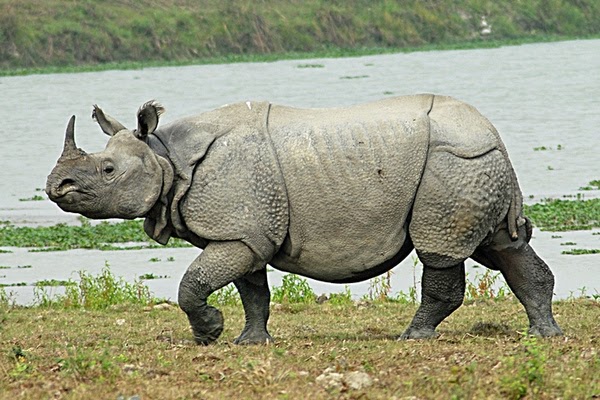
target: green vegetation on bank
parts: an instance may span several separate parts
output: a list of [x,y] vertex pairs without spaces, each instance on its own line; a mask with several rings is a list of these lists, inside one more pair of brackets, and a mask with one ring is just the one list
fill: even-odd
[[[547,0],[494,2],[487,0],[459,0],[451,2],[396,1],[384,0],[376,2],[365,0],[338,1],[238,0],[217,2],[204,0],[104,1],[81,0],[76,2],[20,0],[0,0],[0,74],[9,74],[57,71],[53,68],[137,68],[154,65],[214,62],[224,62],[288,58],[366,54],[417,49],[496,46],[503,44],[585,37],[598,37],[600,33],[600,3],[594,0]],[[490,28],[489,33],[482,25],[482,16]]]
[[[81,226],[58,224],[53,226],[27,227],[18,227],[8,224],[0,224],[0,246],[13,247],[31,247],[38,251],[52,251],[67,250],[77,248],[107,250],[120,250],[159,247],[164,247],[157,244],[147,244],[132,246],[131,243],[145,243],[152,240],[145,234],[143,227],[143,220],[134,220],[115,223],[102,222],[93,226],[87,219],[81,217]],[[190,247],[188,243],[182,240],[171,238],[167,247]],[[113,244],[125,244],[117,247]]]
[[550,199],[541,203],[537,203],[532,205],[524,205],[524,214],[531,219],[532,223],[537,227],[543,230],[558,232],[559,231],[584,230],[600,227],[600,199],[596,198],[587,200],[572,200]]

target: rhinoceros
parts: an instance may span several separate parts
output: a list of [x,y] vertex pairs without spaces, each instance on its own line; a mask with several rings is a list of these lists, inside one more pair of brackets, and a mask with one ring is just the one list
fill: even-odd
[[437,336],[436,327],[463,303],[465,288],[465,260],[469,258],[501,273],[527,312],[530,334],[551,336],[563,334],[552,315],[554,275],[529,245],[532,224],[522,215],[522,197],[516,176],[498,132],[474,107],[445,95],[421,94],[338,108],[300,109],[263,102],[242,102],[173,121],[158,130],[159,118],[165,109],[155,100],[142,104],[137,113],[137,129],[132,131],[94,105],[92,116],[110,138],[104,151],[88,154],[75,146],[73,116],[68,123],[63,151],[47,180],[46,193],[61,209],[95,219],[144,217],[144,231],[161,245],[176,236],[204,250],[185,272],[179,286],[178,304],[187,315],[196,342],[204,345],[217,339],[223,330],[222,312],[206,303],[208,295],[233,281],[241,297],[245,315],[245,327],[234,343],[263,343],[273,341],[267,329],[270,299],[266,266],[327,282],[348,283],[366,280],[386,272],[403,260],[414,248],[423,266],[421,304],[401,339],[431,338]]

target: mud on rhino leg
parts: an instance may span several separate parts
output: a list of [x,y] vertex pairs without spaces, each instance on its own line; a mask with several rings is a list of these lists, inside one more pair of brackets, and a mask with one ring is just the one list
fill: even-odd
[[207,344],[216,340],[223,331],[223,316],[219,310],[207,304],[206,300],[210,294],[259,267],[259,265],[253,252],[242,242],[232,241],[230,242],[212,242],[208,244],[202,253],[190,266],[182,278],[179,288],[178,301],[181,308],[187,315],[192,329],[195,341],[199,344]]
[[411,323],[404,333],[400,337],[400,339],[424,339],[438,336],[435,329],[439,324],[462,304],[464,298],[465,288],[465,272],[464,261],[453,266],[444,268],[434,268],[425,264],[422,277],[422,294],[421,303]]
[[500,231],[489,246],[478,248],[471,258],[489,268],[500,270],[509,286],[513,292],[525,308],[530,323],[529,334],[541,336],[557,336],[562,335],[562,331],[554,319],[552,312],[552,300],[554,284],[554,277],[548,266],[535,252],[525,240],[525,227],[521,227],[519,234],[520,239],[514,242],[509,239],[506,231]]
[[240,344],[259,344],[273,342],[273,339],[267,331],[267,323],[269,316],[270,292],[268,285],[266,268],[261,269],[234,281],[234,283],[240,295],[243,305],[245,313],[245,326],[239,337],[233,343]]

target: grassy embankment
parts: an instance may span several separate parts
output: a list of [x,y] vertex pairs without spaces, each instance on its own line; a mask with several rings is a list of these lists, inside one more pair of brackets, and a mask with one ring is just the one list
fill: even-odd
[[[86,0],[76,2],[20,0],[0,0],[0,75],[115,68],[140,68],[144,66],[195,63],[224,62],[368,54],[438,48],[466,48],[585,37],[598,37],[600,33],[600,2],[593,0],[564,1],[551,0],[494,2],[485,0],[459,0],[451,2],[385,0],[377,2],[362,0],[331,2],[322,0],[292,1],[282,0],[260,1],[239,0],[216,2],[203,0],[117,1],[113,0],[101,2]],[[483,15],[491,26],[491,34],[482,35],[480,23]]]

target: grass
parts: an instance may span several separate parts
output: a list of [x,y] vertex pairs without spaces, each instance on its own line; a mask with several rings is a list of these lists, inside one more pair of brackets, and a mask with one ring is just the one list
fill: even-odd
[[[419,50],[488,47],[572,38],[597,37],[600,32],[600,7],[595,0],[516,2],[491,2],[483,0],[458,0],[454,2],[378,1],[354,0],[334,3],[322,0],[292,1],[276,0],[262,1],[236,0],[225,2],[178,0],[107,1],[100,3],[87,0],[75,2],[20,0],[0,0],[0,70],[6,75],[110,69],[141,68],[149,66],[250,61],[267,61],[284,58],[333,57]],[[482,15],[493,26],[491,35],[481,36],[479,24]]]
[[[282,302],[271,308],[270,331],[278,341],[272,346],[231,346],[244,324],[243,311],[234,287],[230,285],[213,294],[208,301],[222,309],[226,320],[224,333],[215,344],[204,347],[194,345],[186,316],[178,308],[165,303],[153,306],[158,302],[140,282],[130,284],[114,276],[107,267],[96,277],[81,271],[79,282],[67,286],[65,295],[49,296],[44,288],[36,288],[37,306],[16,308],[4,291],[0,289],[0,398],[149,398],[271,398],[278,399],[313,398],[384,399],[414,396],[418,398],[594,398],[600,394],[597,328],[600,297],[571,299],[554,304],[556,318],[566,332],[566,338],[538,339],[523,334],[527,327],[525,312],[512,296],[502,296],[492,289],[498,276],[492,273],[479,274],[467,284],[467,302],[437,328],[441,336],[437,340],[397,342],[395,338],[409,322],[417,307],[418,303],[389,300],[390,287],[385,278],[374,284],[373,293],[383,294],[372,300],[351,301],[348,288],[324,302],[316,302],[314,293],[304,278],[286,274],[280,288],[273,288],[273,300]],[[358,372],[367,377],[366,387],[349,379]],[[337,385],[330,384],[332,374],[340,378]]]
[[[0,337],[0,398],[110,398],[138,396],[143,399],[190,398],[220,399],[225,398],[322,399],[335,398],[358,399],[384,399],[414,396],[418,398],[590,398],[600,395],[597,329],[598,302],[582,299],[555,303],[555,312],[568,337],[540,340],[525,336],[526,320],[521,306],[512,300],[477,302],[461,308],[438,328],[442,336],[436,340],[398,342],[394,339],[411,319],[417,305],[383,302],[364,305],[305,304],[300,307],[286,306],[272,309],[270,331],[279,340],[272,346],[232,346],[231,342],[243,328],[242,306],[222,306],[226,320],[225,331],[216,344],[205,347],[193,345],[186,316],[178,308],[149,309],[139,305],[122,305],[102,310],[79,311],[74,309],[32,308],[11,308],[4,311]],[[317,379],[328,367],[345,376],[354,371],[365,372],[373,381],[372,386],[360,389],[343,386],[337,389],[318,384]]]

